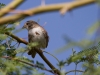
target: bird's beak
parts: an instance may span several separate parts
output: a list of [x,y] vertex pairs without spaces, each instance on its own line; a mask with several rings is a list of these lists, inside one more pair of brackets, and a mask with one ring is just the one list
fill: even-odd
[[26,28],[24,27],[23,25],[22,29]]
[[25,24],[22,28],[22,29],[26,28],[26,26]]

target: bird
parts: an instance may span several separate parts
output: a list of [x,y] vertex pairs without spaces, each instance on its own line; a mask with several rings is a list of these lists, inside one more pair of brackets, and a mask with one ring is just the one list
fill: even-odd
[[37,45],[33,47],[28,51],[28,55],[31,55],[33,59],[34,57],[35,59],[36,53],[36,51],[34,50],[38,49],[38,50],[47,48],[49,40],[49,37],[47,31],[35,21],[31,20],[27,21],[26,22],[22,28],[26,28],[28,31],[28,39],[29,43],[37,43]]

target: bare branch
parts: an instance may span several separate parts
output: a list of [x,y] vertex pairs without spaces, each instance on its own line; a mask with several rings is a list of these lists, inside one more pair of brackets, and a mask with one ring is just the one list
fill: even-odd
[[14,9],[20,5],[21,3],[25,1],[26,0],[13,0],[11,3],[0,10],[0,17],[4,16],[5,15],[10,11]]
[[[29,9],[25,11],[24,10],[22,14],[22,12],[14,15],[4,17],[0,18],[0,25],[2,25],[10,22],[14,22],[20,19],[25,18],[32,15],[35,15],[47,12],[60,10],[60,13],[62,8],[65,14],[65,9],[69,10],[67,9],[72,9],[78,7],[88,4],[96,2],[96,0],[81,0],[79,1],[75,1],[71,2],[67,3],[69,2],[57,4],[52,4],[43,6],[39,6],[31,9]],[[68,5],[68,8],[67,7]],[[64,7],[65,7],[65,8],[64,9]]]

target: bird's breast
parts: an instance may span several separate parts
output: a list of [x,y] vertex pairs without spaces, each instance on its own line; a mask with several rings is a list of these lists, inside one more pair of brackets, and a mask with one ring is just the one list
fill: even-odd
[[35,27],[37,28],[32,28],[34,29],[29,30],[29,34],[34,36],[35,37],[41,37],[42,38],[43,37],[43,33],[40,27]]
[[41,28],[39,27],[35,28],[34,28],[30,30],[29,31],[29,35],[33,36],[31,40],[33,41],[31,42],[38,42],[42,48],[45,48],[46,46],[46,40],[43,33]]

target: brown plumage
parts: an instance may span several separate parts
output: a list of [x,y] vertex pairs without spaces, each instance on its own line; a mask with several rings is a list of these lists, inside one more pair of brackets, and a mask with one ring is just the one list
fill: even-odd
[[47,47],[48,46],[49,38],[49,37],[45,29],[38,24],[37,22],[30,20],[31,21],[27,21],[23,27],[24,29],[25,27],[28,31],[28,37],[29,43],[37,43],[39,44],[31,48],[31,50],[29,50],[28,54],[32,56],[34,58],[36,54],[35,50],[38,49],[43,48],[43,49]]

